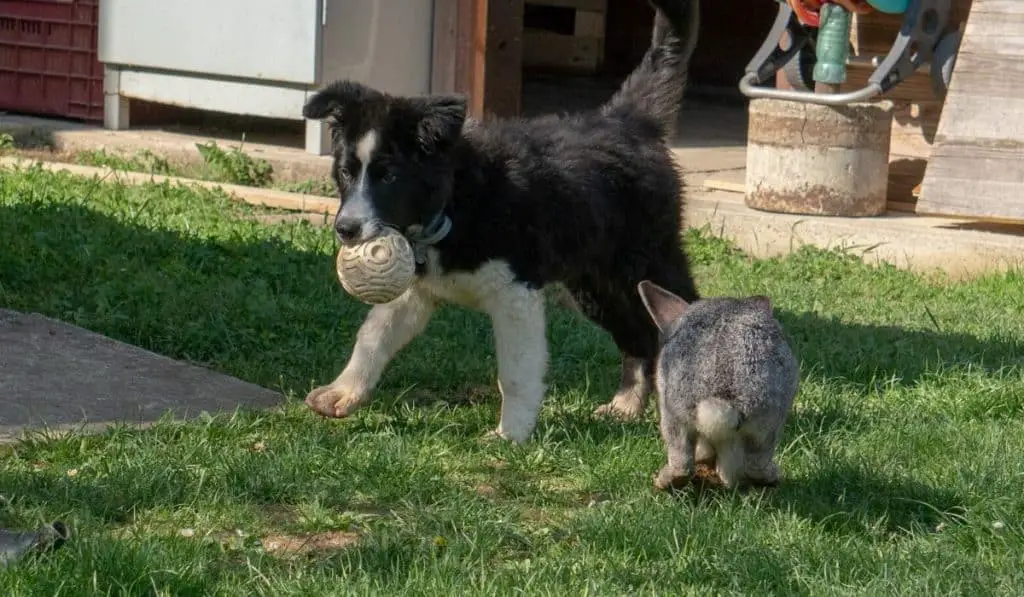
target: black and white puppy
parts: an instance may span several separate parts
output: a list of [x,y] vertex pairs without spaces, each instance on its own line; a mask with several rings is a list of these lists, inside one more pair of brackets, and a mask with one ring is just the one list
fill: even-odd
[[458,97],[396,97],[350,81],[338,81],[315,94],[304,107],[304,117],[329,121],[333,137],[333,175],[342,201],[334,223],[340,243],[364,243],[388,225],[403,232],[417,249],[418,277],[412,288],[391,303],[374,306],[360,329],[349,361],[335,381],[312,391],[305,402],[322,416],[346,417],[367,401],[391,359],[424,328],[438,304],[448,302],[482,310],[492,319],[502,403],[497,435],[519,443],[531,437],[544,396],[547,361],[544,286],[558,283],[568,289],[581,311],[611,334],[623,357],[619,391],[595,413],[631,418],[641,413],[653,388],[653,370],[658,348],[658,331],[649,318],[636,286],[645,278],[689,301],[699,299],[681,243],[681,180],[665,141],[677,119],[699,23],[698,0],[651,0],[657,11],[651,47],[640,64],[606,104],[587,113],[520,120],[467,120],[465,99]]

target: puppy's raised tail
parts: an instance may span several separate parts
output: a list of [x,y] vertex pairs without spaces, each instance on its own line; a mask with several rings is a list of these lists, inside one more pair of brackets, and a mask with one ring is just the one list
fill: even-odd
[[699,0],[649,0],[656,10],[651,46],[645,54],[641,63],[626,79],[618,90],[603,108],[605,114],[627,119],[640,113],[654,120],[661,126],[663,135],[670,135],[674,130],[680,106],[687,83],[689,63],[698,39],[699,21]]

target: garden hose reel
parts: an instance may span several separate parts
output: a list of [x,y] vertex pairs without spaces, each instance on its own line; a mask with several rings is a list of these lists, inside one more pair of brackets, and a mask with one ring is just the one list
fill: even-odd
[[[926,64],[930,70],[931,85],[936,98],[944,98],[949,85],[961,37],[960,29],[950,29],[951,0],[866,0],[867,11],[875,9],[903,14],[902,24],[893,44],[885,56],[851,56],[849,41],[851,13],[846,7],[861,0],[811,0],[822,7],[811,19],[801,5],[809,0],[778,0],[779,11],[767,37],[747,67],[738,87],[749,98],[767,98],[830,105],[843,105],[871,100],[888,92]],[[855,68],[875,67],[864,87],[852,91],[823,93],[814,90],[817,82],[836,86],[843,83],[847,66]],[[792,89],[780,89],[763,86],[781,70]],[[788,47],[783,48],[787,36]]]

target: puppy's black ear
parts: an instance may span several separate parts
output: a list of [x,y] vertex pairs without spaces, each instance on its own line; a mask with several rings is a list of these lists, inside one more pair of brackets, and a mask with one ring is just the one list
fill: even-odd
[[303,118],[314,120],[330,120],[338,123],[344,117],[350,117],[359,104],[371,100],[381,94],[361,84],[351,81],[345,80],[333,83],[314,94],[303,107]]
[[422,115],[418,124],[417,133],[417,138],[423,149],[429,153],[447,148],[457,139],[460,134],[467,115],[467,106],[465,98],[460,96],[433,96],[419,99],[419,108]]

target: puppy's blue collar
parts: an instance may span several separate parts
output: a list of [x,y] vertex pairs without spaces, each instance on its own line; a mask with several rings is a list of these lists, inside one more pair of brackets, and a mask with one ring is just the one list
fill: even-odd
[[426,261],[426,250],[428,247],[436,244],[445,238],[451,230],[452,226],[451,219],[441,210],[426,227],[414,234],[407,234],[415,255],[415,259],[418,264],[424,264]]

